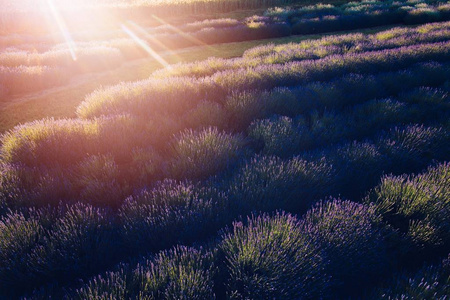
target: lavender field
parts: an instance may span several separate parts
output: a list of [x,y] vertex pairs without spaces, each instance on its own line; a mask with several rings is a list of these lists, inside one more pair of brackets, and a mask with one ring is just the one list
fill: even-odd
[[[5,131],[0,137],[0,299],[450,299],[450,25],[449,2],[404,0],[302,5],[289,0],[255,4],[264,7],[265,13],[241,20],[226,18],[179,23],[177,34],[169,34],[170,25],[147,28],[147,45],[155,53],[187,33],[192,39],[170,47],[170,52],[200,42],[207,45],[267,38],[267,43],[248,49],[238,58],[211,57],[202,61],[163,65],[143,80],[101,86],[86,95],[75,110],[76,117],[33,119]],[[67,84],[75,74],[102,74],[146,55],[129,39],[108,28],[109,38],[78,40],[77,60],[71,59],[71,49],[63,44],[24,42],[25,35],[0,37],[6,46],[0,52],[0,100],[7,102],[15,95],[38,92]],[[290,43],[271,43],[273,37],[328,32],[333,33]],[[357,30],[382,25],[391,27],[369,32]],[[38,44],[42,51],[29,50]]]
[[[14,95],[44,90],[53,87],[68,84],[72,78],[79,74],[106,71],[117,68],[127,62],[148,57],[148,47],[153,51],[169,51],[197,46],[285,37],[296,35],[315,34],[401,24],[411,25],[450,20],[450,6],[449,2],[429,1],[391,1],[381,2],[373,1],[353,2],[342,4],[318,4],[306,6],[284,6],[294,2],[290,0],[254,0],[243,3],[239,0],[188,0],[178,4],[171,0],[165,0],[158,4],[152,4],[144,1],[141,7],[135,8],[126,5],[122,8],[114,6],[114,1],[97,3],[101,8],[105,5],[110,8],[136,11],[149,10],[144,16],[146,25],[140,26],[128,18],[140,19],[131,12],[127,14],[127,21],[110,14],[81,14],[86,19],[78,20],[72,15],[66,16],[67,21],[55,27],[48,12],[36,20],[29,17],[25,23],[17,14],[16,9],[5,10],[0,20],[0,101]],[[155,15],[159,9],[168,9],[165,2],[173,2],[168,6],[190,11],[186,6],[214,5],[213,11],[227,11],[226,5],[239,5],[233,9],[249,7],[265,7],[278,4],[283,6],[265,9],[258,15],[253,15],[243,18],[224,18],[190,19],[179,18],[171,22],[167,22]],[[415,32],[415,36],[394,40],[388,39],[392,46],[375,44],[371,42],[358,50],[370,50],[366,47],[383,49],[408,44],[414,44],[420,39],[435,41],[448,35],[447,28],[442,28],[425,37],[421,32]],[[326,54],[333,50],[327,45],[323,51],[320,46],[314,53],[302,51],[303,58],[315,58]],[[64,31],[76,31],[73,35],[61,40],[54,35],[62,25]],[[64,18],[67,11],[62,10],[58,18]],[[55,2],[55,7],[64,6],[64,2]],[[295,58],[286,55],[283,63]],[[41,0],[41,9],[45,11],[45,3]],[[140,46],[144,43],[148,45],[144,49]],[[85,29],[81,24],[88,24]],[[377,38],[376,42],[384,40]],[[204,10],[199,8],[192,11]]]

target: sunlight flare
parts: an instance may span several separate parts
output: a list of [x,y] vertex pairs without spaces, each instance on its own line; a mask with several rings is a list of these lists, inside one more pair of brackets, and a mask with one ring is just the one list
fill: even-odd
[[137,24],[131,21],[128,21],[128,24],[138,33],[142,36],[154,43],[158,46],[165,50],[169,52],[171,56],[174,56],[178,58],[180,57],[170,48],[166,45],[150,34],[143,28]]
[[206,43],[190,35],[178,28],[170,24],[158,17],[154,15],[151,17],[160,23],[167,26],[174,32],[178,34],[182,37],[194,43],[199,46],[204,46],[214,51],[218,51],[217,49]]
[[170,64],[166,61],[155,51],[148,45],[146,41],[145,41],[139,37],[129,28],[126,25],[122,24],[121,27],[124,32],[128,35],[141,47],[150,55],[154,58],[162,65],[167,69],[171,69],[171,68]]
[[51,12],[51,13],[55,20],[65,40],[70,52],[72,59],[76,62],[77,58],[75,51],[75,43],[72,38],[70,33],[64,20],[59,13],[53,2],[53,0],[47,0],[47,3]]

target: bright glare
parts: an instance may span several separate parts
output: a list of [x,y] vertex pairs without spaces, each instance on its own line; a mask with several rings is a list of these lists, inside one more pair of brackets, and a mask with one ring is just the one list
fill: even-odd
[[[71,9],[75,9],[83,7],[86,7],[95,3],[97,1],[77,0],[53,0],[53,6],[59,9],[69,10]],[[45,1],[47,0],[43,0]]]
[[158,39],[154,37],[146,31],[145,30],[145,29],[135,23],[131,21],[128,21],[128,24],[136,31],[142,36],[151,41],[151,42],[156,44],[163,49],[171,53],[171,55],[176,56],[178,55],[174,52],[167,46],[163,43],[158,40]]
[[61,32],[70,51],[72,59],[76,62],[77,58],[75,51],[75,44],[72,38],[64,20],[59,13],[53,2],[53,0],[47,0],[47,3],[49,7],[51,13],[58,26],[58,27]]
[[[107,12],[107,10],[97,10],[86,14],[76,9],[84,6],[93,5],[93,3],[86,0],[37,0],[38,5],[46,11],[50,17],[51,23],[55,24],[57,29],[61,34],[73,60],[77,61],[77,46],[71,34],[70,30],[74,30],[74,25],[79,21],[86,21],[80,24],[88,26],[85,34],[97,34],[103,30],[107,30],[117,22],[121,28],[135,43],[152,57],[159,63],[166,68],[171,69],[169,63],[163,59],[159,53],[153,49],[150,45],[156,45],[158,49],[162,49],[172,55],[177,55],[171,50],[170,46],[163,43],[143,28],[131,21],[124,23]],[[177,34],[180,38],[185,39],[191,42],[195,45],[204,46],[216,51],[215,48],[209,45],[154,15],[150,16],[159,23],[168,27],[173,33]],[[101,0],[100,3],[106,4],[108,0]]]
[[160,18],[154,15],[151,17],[163,25],[165,25],[169,27],[173,32],[179,34],[179,35],[187,40],[191,41],[199,46],[205,46],[211,49],[212,50],[216,51],[217,50],[213,47],[194,37],[186,33],[180,29],[166,22]]
[[121,26],[123,31],[128,35],[143,49],[160,63],[160,64],[169,69],[171,69],[171,66],[155,51],[142,39],[134,32],[125,25],[123,23]]

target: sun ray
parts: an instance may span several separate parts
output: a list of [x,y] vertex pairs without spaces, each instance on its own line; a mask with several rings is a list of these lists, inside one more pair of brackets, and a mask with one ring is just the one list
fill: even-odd
[[152,15],[152,19],[153,18],[160,23],[167,26],[173,31],[176,33],[180,34],[180,36],[200,46],[205,46],[210,49],[214,51],[218,51],[217,49],[206,43],[190,35],[178,28],[166,22],[160,18],[154,15]]
[[131,21],[126,22],[136,31],[146,38],[150,40],[158,46],[171,54],[169,55],[179,58],[179,56],[170,48],[156,38],[154,37],[150,34],[143,28],[135,23]]
[[155,51],[142,39],[137,36],[133,31],[126,26],[126,25],[122,24],[121,27],[124,32],[128,35],[141,47],[149,54],[154,58],[162,65],[168,69],[172,69],[171,68],[170,64],[166,61]]
[[60,15],[52,0],[47,0],[47,3],[49,7],[50,11],[56,22],[65,40],[70,52],[72,58],[75,62],[77,59],[77,57],[75,49],[75,43],[72,38],[70,33],[64,20]]

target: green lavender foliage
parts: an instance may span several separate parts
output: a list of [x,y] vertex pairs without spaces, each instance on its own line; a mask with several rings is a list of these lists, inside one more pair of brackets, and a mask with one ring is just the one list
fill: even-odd
[[206,237],[214,233],[229,222],[240,212],[232,205],[227,195],[214,186],[203,186],[199,183],[179,182],[172,180],[165,180],[157,183],[153,189],[146,189],[137,194],[126,199],[119,211],[119,215],[122,226],[121,232],[128,248],[133,252],[138,252],[165,249],[176,243],[191,243],[201,237]]
[[450,149],[448,128],[437,126],[427,126],[415,124],[402,127],[394,127],[380,136],[376,143],[382,153],[386,153],[393,162],[391,171],[395,173],[412,172],[425,168],[430,163],[432,159],[441,160],[447,160]]
[[387,233],[381,221],[381,217],[372,206],[367,206],[353,202],[338,199],[318,203],[302,217],[302,228],[316,245],[324,252],[328,260],[324,271],[331,276],[330,283],[334,292],[338,294],[343,291],[354,290],[372,284],[389,268],[389,255],[386,241]]
[[257,155],[251,159],[237,171],[231,180],[229,187],[230,196],[241,206],[243,210],[249,211],[253,210],[270,211],[277,209],[285,209],[291,211],[304,211],[310,206],[313,201],[326,196],[333,190],[333,179],[335,175],[333,168],[324,160],[319,160],[312,163],[297,157],[287,160],[283,160],[274,156],[261,156]]
[[10,288],[16,289],[20,287],[27,288],[27,283],[30,284],[29,280],[37,280],[29,275],[30,267],[28,263],[30,259],[30,254],[36,243],[42,239],[44,232],[44,228],[37,217],[33,216],[28,218],[22,213],[18,212],[16,213],[10,212],[1,218],[0,225],[1,228],[0,233],[1,237],[0,241],[0,256],[1,260],[0,269],[0,289],[4,294]]
[[246,139],[240,134],[234,135],[225,132],[221,132],[216,128],[209,127],[200,131],[185,130],[176,137],[172,145],[173,157],[171,164],[171,173],[176,178],[181,179],[185,178],[194,179],[203,179],[225,170],[238,160],[245,152]]
[[397,176],[387,176],[383,177],[380,184],[368,195],[368,200],[374,203],[378,211],[382,214],[384,219],[400,230],[410,242],[412,246],[422,250],[435,251],[439,250],[448,251],[450,243],[450,222],[449,218],[450,200],[449,182],[450,180],[450,168],[448,163],[443,163],[429,168],[426,172],[412,176],[405,175]]
[[177,246],[169,250],[166,250],[144,259],[133,268],[128,265],[120,265],[117,271],[111,272],[95,277],[72,295],[69,299],[104,299],[119,298],[142,299],[215,299],[213,287],[213,281],[216,270],[213,253],[202,249],[196,249],[183,246]]
[[227,297],[234,299],[256,299],[316,298],[321,296],[328,284],[326,278],[319,277],[323,271],[323,258],[320,251],[307,237],[300,229],[297,218],[289,214],[280,213],[271,217],[264,215],[248,218],[245,225],[241,222],[234,223],[231,231],[224,233],[220,248],[224,255],[228,273],[227,290]]
[[437,299],[442,300],[447,299],[450,292],[450,269],[449,258],[445,258],[440,264],[432,265],[426,265],[421,269],[415,273],[407,273],[405,272],[395,275],[392,282],[386,286],[378,289],[371,295],[371,299],[387,299],[391,300],[398,299],[416,299],[420,298],[427,299]]

